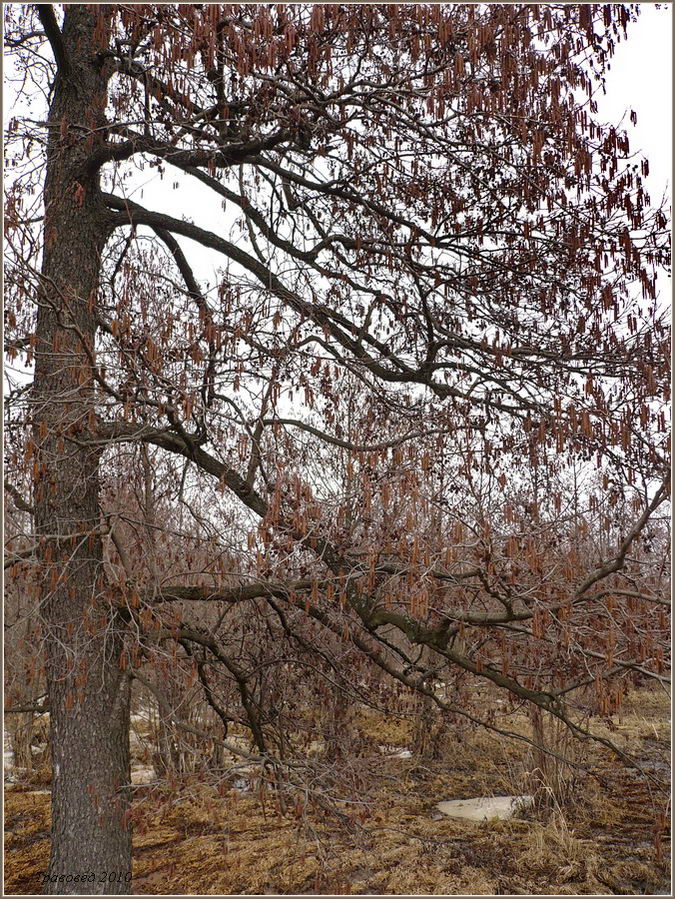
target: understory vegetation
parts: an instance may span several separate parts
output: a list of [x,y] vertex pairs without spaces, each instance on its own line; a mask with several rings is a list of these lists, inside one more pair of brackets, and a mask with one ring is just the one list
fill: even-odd
[[[192,775],[169,782],[155,778],[134,788],[133,890],[140,894],[400,893],[445,894],[629,894],[668,892],[670,871],[669,790],[669,697],[662,689],[642,688],[628,696],[623,713],[604,723],[620,746],[630,751],[643,765],[642,774],[623,765],[614,755],[601,748],[586,745],[582,753],[588,770],[577,773],[562,765],[571,784],[565,803],[546,803],[511,820],[475,822],[450,819],[434,809],[438,800],[519,793],[531,781],[537,758],[520,744],[479,730],[445,731],[437,742],[434,759],[394,757],[414,740],[416,722],[365,711],[351,718],[348,727],[360,739],[363,791],[359,799],[332,815],[311,806],[280,816],[274,790],[261,790],[255,773],[224,772],[221,781]],[[10,893],[37,893],[49,859],[49,766],[45,763],[6,791],[5,888]],[[142,714],[134,717],[135,751],[131,777],[147,772],[153,738],[153,718]],[[531,720],[520,708],[504,716],[515,731],[531,736]]]

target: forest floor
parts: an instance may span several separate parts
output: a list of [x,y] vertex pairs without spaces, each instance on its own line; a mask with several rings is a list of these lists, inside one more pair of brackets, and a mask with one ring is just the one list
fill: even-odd
[[[572,802],[552,812],[531,813],[528,820],[469,822],[438,815],[437,801],[486,795],[509,795],[523,792],[522,744],[477,731],[445,742],[442,759],[422,764],[412,758],[386,758],[379,764],[383,777],[350,828],[333,816],[306,811],[297,818],[276,815],[269,801],[263,805],[253,795],[230,789],[222,795],[209,785],[185,785],[177,792],[144,785],[135,790],[133,882],[136,894],[476,894],[670,894],[670,847],[669,814],[657,825],[658,815],[666,809],[669,791],[644,780],[601,746],[584,744],[585,759],[592,761],[593,776],[585,775]],[[39,893],[49,857],[49,793],[45,785],[14,784],[5,791],[5,893],[12,894]],[[669,779],[670,703],[665,693],[643,690],[634,694],[612,725],[612,739],[641,760],[645,768],[663,780]],[[363,723],[364,736],[405,746],[407,724],[372,719]]]

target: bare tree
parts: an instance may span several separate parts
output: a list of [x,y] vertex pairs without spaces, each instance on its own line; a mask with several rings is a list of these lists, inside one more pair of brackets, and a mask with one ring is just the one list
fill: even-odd
[[[287,736],[301,716],[265,677],[265,670],[286,671],[285,685],[313,664],[323,682],[363,700],[374,672],[452,715],[481,718],[466,700],[466,684],[480,679],[553,715],[580,736],[588,732],[575,711],[579,691],[591,683],[607,714],[620,695],[615,684],[630,675],[665,677],[666,587],[660,563],[639,550],[668,494],[665,410],[668,397],[668,332],[656,289],[656,273],[668,260],[667,219],[645,193],[646,160],[634,161],[625,132],[598,122],[593,95],[637,5],[137,5],[9,6],[5,18],[19,100],[8,130],[7,352],[34,373],[10,398],[9,478],[32,483],[31,583],[38,601],[53,735],[51,892],[91,892],[94,885],[65,882],[66,875],[94,868],[120,876],[97,890],[129,890],[129,684],[150,657],[194,678],[217,721],[245,720],[258,758],[292,789],[298,770],[279,767]],[[138,173],[148,169],[200,191],[205,211],[198,223],[139,203]],[[137,522],[109,488],[110,467],[142,447],[153,447],[154,487],[145,454],[146,491]],[[195,244],[220,256],[222,268],[209,282],[190,265]],[[149,500],[160,486],[176,513],[160,518]]]

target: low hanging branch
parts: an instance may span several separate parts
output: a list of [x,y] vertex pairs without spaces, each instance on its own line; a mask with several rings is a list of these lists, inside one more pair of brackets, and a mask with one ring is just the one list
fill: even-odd
[[[476,676],[487,679],[521,699],[526,700],[548,711],[580,735],[595,737],[590,731],[579,728],[562,709],[561,698],[567,690],[548,692],[529,690],[514,679],[488,665],[481,665],[448,647],[450,622],[463,619],[461,613],[447,612],[445,621],[436,627],[422,627],[418,621],[396,612],[382,608],[370,596],[364,596],[353,587],[347,593],[351,605],[371,634],[384,624],[394,625],[414,644],[427,645],[459,667]],[[221,591],[200,587],[168,587],[159,594],[164,599],[223,600],[227,602],[239,602],[257,597],[272,596],[289,599],[296,590],[317,589],[318,582],[299,582],[294,585],[250,584]],[[598,568],[578,589],[570,603],[579,602],[589,588],[603,578],[618,570],[629,548],[649,519],[654,510],[668,497],[669,484],[662,484],[629,534],[623,542],[616,557]],[[204,451],[200,450],[194,461],[206,472],[226,482],[255,511],[263,517],[268,513],[264,501],[250,490],[242,495],[239,477]],[[315,550],[321,559],[329,565],[337,576],[343,575],[351,566],[323,541],[315,540]],[[481,618],[472,614],[467,620],[473,624],[493,625],[519,620],[518,614],[500,617],[486,615]],[[167,441],[164,435],[140,435],[136,432],[135,437],[180,452],[175,441]],[[612,748],[624,760],[630,758],[610,741],[598,738],[599,742]],[[122,439],[120,429],[115,429],[115,439]],[[523,618],[532,618],[533,612],[523,613]],[[187,455],[188,449],[184,444],[182,454]],[[133,435],[133,429],[126,429],[129,435]]]
[[69,76],[71,69],[70,64],[64,44],[62,35],[55,16],[54,8],[52,4],[36,4],[35,7],[39,18],[52,49],[57,66],[59,75],[64,78]]

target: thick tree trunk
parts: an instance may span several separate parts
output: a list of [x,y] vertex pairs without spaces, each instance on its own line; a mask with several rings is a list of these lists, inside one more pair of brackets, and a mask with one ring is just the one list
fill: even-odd
[[129,800],[129,683],[120,666],[124,624],[114,612],[104,576],[99,495],[99,452],[82,444],[95,426],[95,395],[93,372],[96,324],[96,298],[101,254],[108,232],[105,209],[98,199],[97,177],[87,174],[83,164],[101,138],[107,86],[96,60],[97,14],[93,7],[66,6],[59,70],[50,111],[45,190],[44,248],[39,300],[34,398],[34,500],[42,578],[41,614],[45,633],[46,673],[50,709],[52,764],[52,851],[45,893],[128,893],[131,886],[131,836],[127,821]]

